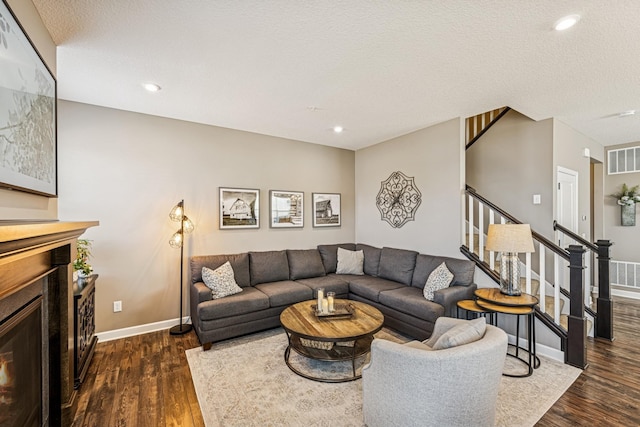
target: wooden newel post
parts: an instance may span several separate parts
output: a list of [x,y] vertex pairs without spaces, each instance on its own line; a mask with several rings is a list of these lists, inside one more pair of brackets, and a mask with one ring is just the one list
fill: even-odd
[[598,240],[596,244],[598,248],[598,288],[596,330],[596,337],[614,341],[613,330],[613,302],[611,298],[610,279],[610,248],[613,244],[608,240]]
[[584,247],[579,245],[570,245],[568,249],[570,257],[570,312],[568,320],[568,340],[566,356],[567,363],[573,366],[583,369],[587,368],[586,351],[586,346],[587,324],[585,316],[584,289]]

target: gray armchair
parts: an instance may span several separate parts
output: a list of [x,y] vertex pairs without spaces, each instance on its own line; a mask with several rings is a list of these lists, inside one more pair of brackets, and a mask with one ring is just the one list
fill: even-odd
[[404,345],[376,338],[371,345],[371,362],[362,369],[364,422],[369,427],[408,426],[493,426],[495,422],[495,409],[507,347],[507,334],[500,329],[487,324],[484,336],[477,341],[448,349],[432,350],[431,347],[443,333],[466,320],[443,317],[437,319],[432,337],[424,343],[413,341]]

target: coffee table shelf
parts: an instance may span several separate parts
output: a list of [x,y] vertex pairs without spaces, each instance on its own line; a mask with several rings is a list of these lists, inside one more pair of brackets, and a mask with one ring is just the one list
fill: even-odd
[[[379,310],[362,302],[338,300],[342,303],[350,303],[354,311],[352,316],[339,318],[316,317],[311,307],[316,301],[307,301],[295,304],[284,310],[280,317],[283,328],[287,333],[289,344],[285,350],[284,358],[287,365],[293,372],[308,379],[324,382],[343,382],[355,380],[362,377],[356,373],[356,360],[370,351],[373,335],[381,329],[385,318]],[[320,375],[315,376],[301,371],[291,364],[290,360],[291,350],[304,357],[315,360],[324,361],[351,361],[352,367],[352,375],[339,378],[330,378]]]

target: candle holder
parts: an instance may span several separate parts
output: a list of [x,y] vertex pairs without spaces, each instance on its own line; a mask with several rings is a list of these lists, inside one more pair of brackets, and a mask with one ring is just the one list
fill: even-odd
[[323,300],[325,296],[325,292],[324,288],[318,288],[316,292],[316,311],[320,313],[322,312],[322,306]]
[[328,311],[329,313],[333,313],[335,310],[334,302],[335,298],[335,292],[327,292],[328,307]]

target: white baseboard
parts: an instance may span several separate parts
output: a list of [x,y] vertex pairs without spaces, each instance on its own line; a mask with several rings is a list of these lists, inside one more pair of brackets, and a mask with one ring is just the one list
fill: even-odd
[[640,293],[638,292],[632,291],[628,291],[617,289],[611,289],[611,292],[612,296],[618,296],[633,299],[640,299]]
[[[565,355],[561,350],[538,343],[535,347],[535,351],[537,355],[541,355],[555,360],[564,363],[565,361]],[[520,348],[528,348],[528,342],[525,338],[520,338]],[[510,344],[515,344],[516,339],[515,336],[508,334],[508,340]]]
[[[119,329],[97,333],[95,334],[98,338],[98,342],[103,342],[134,336],[156,331],[168,329],[180,323],[178,318],[157,322]],[[190,317],[183,317],[183,323],[190,323]]]

